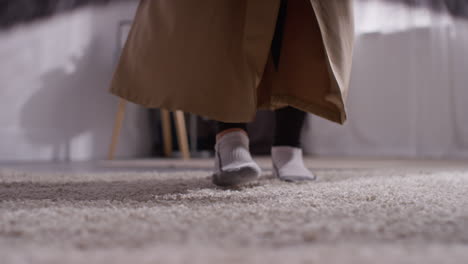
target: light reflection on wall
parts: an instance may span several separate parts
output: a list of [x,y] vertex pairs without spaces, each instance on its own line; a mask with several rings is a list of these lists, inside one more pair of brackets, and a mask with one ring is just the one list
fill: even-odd
[[409,5],[396,1],[368,1],[358,0],[355,3],[356,27],[356,34],[377,33],[390,33],[408,30],[414,28],[423,28],[445,26],[452,25],[455,18],[451,16],[448,10],[433,10],[428,6],[429,2],[422,1],[419,5]]

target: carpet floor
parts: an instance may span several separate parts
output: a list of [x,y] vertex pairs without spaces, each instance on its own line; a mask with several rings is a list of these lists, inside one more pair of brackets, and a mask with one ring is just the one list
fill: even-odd
[[272,178],[267,170],[260,180],[244,187],[232,189],[216,188],[210,181],[210,170],[202,166],[195,169],[184,167],[171,170],[94,172],[37,172],[0,169],[0,264],[31,263],[269,263],[465,263],[468,259],[468,169],[386,169],[382,168],[336,169],[315,169],[319,181],[311,183],[285,183]]

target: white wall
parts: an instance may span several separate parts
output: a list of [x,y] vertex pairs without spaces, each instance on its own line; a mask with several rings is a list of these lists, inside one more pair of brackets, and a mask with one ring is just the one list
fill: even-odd
[[468,18],[458,18],[449,16],[443,12],[434,12],[419,8],[411,9],[405,6],[377,0],[356,2],[356,41],[348,105],[349,121],[342,127],[312,116],[307,122],[303,139],[307,153],[320,155],[389,156],[399,157],[450,158],[468,158]]
[[[118,100],[107,92],[115,61],[116,34],[119,21],[125,19],[131,19],[136,9],[136,3],[121,3],[103,7],[84,8],[37,22],[15,27],[8,31],[0,31],[0,160],[76,160],[105,158],[110,140]],[[139,107],[131,105],[128,110],[118,150],[119,157],[134,157],[146,155],[150,148],[147,125],[146,112]]]

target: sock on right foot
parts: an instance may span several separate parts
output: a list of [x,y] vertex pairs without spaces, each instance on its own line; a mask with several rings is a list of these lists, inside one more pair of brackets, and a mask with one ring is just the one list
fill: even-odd
[[245,132],[241,131],[234,131],[226,134],[219,138],[215,146],[215,170],[213,176],[213,183],[220,186],[230,186],[242,184],[254,180],[260,176],[261,172],[260,167],[256,164],[251,155],[249,149],[249,139]]

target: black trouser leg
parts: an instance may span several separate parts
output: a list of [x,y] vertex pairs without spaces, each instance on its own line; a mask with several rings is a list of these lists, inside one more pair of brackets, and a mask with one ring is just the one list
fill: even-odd
[[[282,145],[293,146],[299,146],[299,142],[300,132],[305,115],[305,113],[292,107],[287,107],[275,111],[277,127],[276,128],[276,132],[274,144],[276,146]],[[271,54],[276,69],[278,68],[281,52],[281,44],[283,36],[283,29],[286,16],[287,2],[289,0],[281,0],[280,5],[275,32],[273,38],[271,45]],[[227,129],[238,128],[247,131],[247,123],[230,123],[218,122],[218,133]],[[287,127],[291,127],[294,131],[290,131]]]
[[228,129],[238,128],[239,129],[244,129],[242,130],[247,131],[247,124],[245,123],[230,123],[218,122],[218,133]]
[[[273,146],[285,146],[300,147],[300,139],[302,127],[305,119],[306,113],[302,111],[292,107],[287,107],[275,110],[275,132]],[[247,131],[247,123],[230,123],[218,122],[218,133],[228,129],[238,128]]]
[[305,118],[306,114],[302,111],[291,107],[287,107],[275,110],[275,117],[276,123],[274,141],[273,146],[283,146],[300,147],[300,137],[302,128]]

